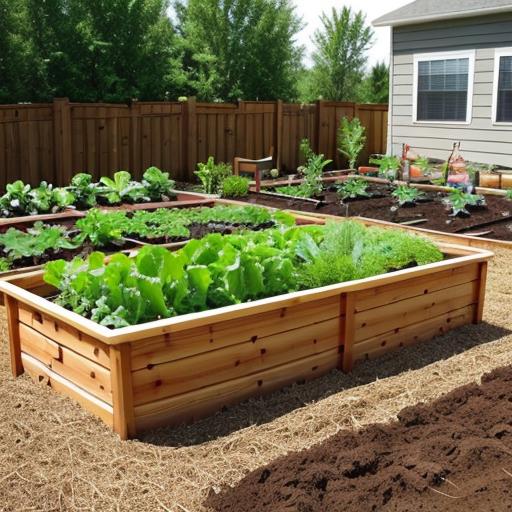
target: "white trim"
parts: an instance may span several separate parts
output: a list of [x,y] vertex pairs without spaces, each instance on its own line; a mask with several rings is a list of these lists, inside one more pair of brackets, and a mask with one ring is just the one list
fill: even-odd
[[[412,122],[417,125],[428,124],[463,125],[467,125],[471,124],[472,118],[473,94],[474,78],[475,58],[476,50],[462,50],[464,51],[441,52],[418,54],[414,54],[413,59],[413,80],[412,103]],[[417,106],[418,84],[418,68],[419,62],[428,61],[453,59],[455,58],[466,58],[469,60],[468,69],[468,81],[467,100],[466,119],[463,121],[426,121],[417,119]]]
[[497,121],[497,112],[498,90],[499,75],[500,61],[501,57],[512,56],[512,46],[507,48],[503,48],[495,49],[494,64],[493,82],[492,105],[492,116],[491,120],[493,125],[498,126],[512,126],[512,121]]
[[404,18],[398,18],[381,21],[379,21],[389,15],[385,15],[373,21],[372,26],[379,27],[391,26],[391,27],[415,24],[431,22],[449,19],[456,19],[494,14],[506,12],[512,12],[512,8],[510,4],[504,6],[483,8],[468,10],[455,11],[439,14],[432,14],[424,16],[412,16]]

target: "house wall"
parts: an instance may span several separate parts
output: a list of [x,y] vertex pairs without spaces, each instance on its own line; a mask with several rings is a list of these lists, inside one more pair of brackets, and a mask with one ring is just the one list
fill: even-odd
[[[401,144],[407,142],[421,154],[435,158],[446,159],[449,155],[454,141],[461,141],[461,151],[466,160],[512,167],[512,125],[502,126],[492,125],[492,101],[495,48],[512,47],[512,12],[498,15],[469,18],[417,25],[394,27],[392,40],[393,60],[392,100],[390,107],[390,143],[393,154],[401,154]],[[472,113],[471,124],[425,124],[413,122],[413,66],[414,54],[441,52],[476,49]]]

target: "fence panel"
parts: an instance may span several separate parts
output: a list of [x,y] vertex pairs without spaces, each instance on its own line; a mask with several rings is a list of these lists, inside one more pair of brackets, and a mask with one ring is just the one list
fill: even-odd
[[386,152],[387,105],[365,105],[320,101],[310,105],[286,104],[280,102],[240,102],[236,104],[198,103],[192,97],[186,102],[135,102],[131,105],[71,103],[63,97],[50,104],[0,105],[0,188],[4,190],[6,183],[21,179],[34,185],[43,180],[66,185],[75,172],[90,172],[96,179],[121,169],[128,170],[138,179],[146,168],[153,165],[170,172],[176,179],[191,180],[198,161],[206,161],[211,154],[218,161],[231,162],[234,157],[263,158],[273,152],[274,164],[285,172],[292,172],[303,163],[299,152],[300,140],[308,138],[314,150],[333,160],[335,169],[346,166],[346,162],[337,150],[337,129],[342,116],[358,116],[367,130],[367,143],[360,162],[365,162],[370,154]]

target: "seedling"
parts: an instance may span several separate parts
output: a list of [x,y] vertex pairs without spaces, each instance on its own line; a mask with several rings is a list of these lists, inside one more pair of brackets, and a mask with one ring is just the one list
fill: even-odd
[[379,177],[387,179],[391,181],[395,180],[401,165],[400,159],[395,156],[385,155],[380,158],[371,158],[369,161],[370,164],[374,164],[379,166]]
[[358,178],[351,178],[346,181],[338,186],[337,193],[341,200],[343,201],[347,199],[356,199],[359,197],[370,197],[370,194],[367,190],[368,184],[365,180]]
[[398,202],[399,207],[410,206],[415,206],[418,199],[424,197],[424,193],[420,191],[416,188],[405,185],[401,185],[396,187],[394,191],[392,192],[392,196],[396,198]]
[[468,207],[473,206],[486,206],[485,196],[468,194],[458,189],[453,189],[449,196],[443,200],[445,204],[449,205],[452,211],[451,216],[471,216]]

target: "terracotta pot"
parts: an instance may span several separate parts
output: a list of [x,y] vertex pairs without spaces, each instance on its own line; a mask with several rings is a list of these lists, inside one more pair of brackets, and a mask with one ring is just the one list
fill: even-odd
[[410,176],[415,178],[424,176],[423,172],[422,171],[418,166],[412,165],[410,167]]

